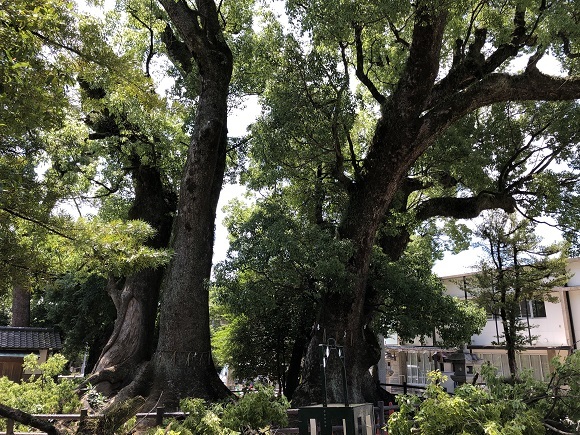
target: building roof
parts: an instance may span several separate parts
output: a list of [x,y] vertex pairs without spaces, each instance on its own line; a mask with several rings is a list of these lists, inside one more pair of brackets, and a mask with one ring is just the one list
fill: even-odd
[[0,350],[29,350],[52,349],[61,349],[62,345],[59,333],[53,329],[45,328],[19,327],[0,327]]

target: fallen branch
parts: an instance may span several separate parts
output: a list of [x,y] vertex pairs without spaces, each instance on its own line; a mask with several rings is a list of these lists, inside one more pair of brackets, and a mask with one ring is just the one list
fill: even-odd
[[61,432],[55,428],[52,424],[44,420],[39,419],[30,414],[25,412],[5,405],[0,403],[0,416],[16,421],[25,425],[33,427],[47,433],[49,435],[61,435]]

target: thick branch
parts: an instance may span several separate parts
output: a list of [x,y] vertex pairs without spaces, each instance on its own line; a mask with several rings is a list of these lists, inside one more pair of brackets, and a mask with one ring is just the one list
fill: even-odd
[[193,63],[192,54],[185,43],[179,40],[175,35],[169,23],[161,34],[161,39],[167,50],[169,57],[172,59],[173,63],[180,66],[182,71],[182,76],[185,76],[193,70]]
[[569,38],[564,31],[560,31],[557,35],[562,39],[563,45],[563,50],[567,57],[571,59],[574,59],[580,57],[580,53],[572,53],[570,46],[570,40]]
[[[435,103],[446,96],[466,88],[486,75],[491,74],[507,60],[517,55],[521,47],[535,42],[533,35],[538,23],[539,16],[528,32],[525,20],[525,12],[517,8],[514,14],[514,28],[510,42],[500,45],[486,60],[482,52],[486,41],[487,29],[476,29],[474,33],[474,42],[470,45],[468,53],[463,59],[459,51],[454,58],[453,67],[447,76],[434,87],[430,102]],[[536,63],[544,52],[539,49],[534,58]]]
[[362,45],[362,40],[361,36],[362,32],[362,26],[356,24],[354,27],[355,36],[356,56],[356,74],[359,79],[367,88],[370,92],[373,97],[379,104],[383,104],[386,100],[385,96],[381,94],[365,72],[364,69],[364,57]]
[[171,20],[175,25],[179,33],[187,45],[189,50],[193,53],[199,50],[200,45],[203,46],[203,39],[202,32],[199,25],[199,12],[191,9],[184,0],[160,0],[160,2],[169,15]]
[[56,429],[53,425],[46,421],[37,418],[32,415],[25,412],[5,405],[0,403],[0,416],[14,420],[25,425],[30,426],[45,432],[50,435],[59,435],[62,433]]
[[547,101],[562,101],[580,98],[580,77],[567,78],[553,77],[542,73],[532,65],[523,73],[518,75],[500,74],[490,74],[479,82],[474,84],[462,92],[455,93],[452,97],[444,99],[425,115],[425,121],[422,126],[418,139],[418,143],[430,144],[435,136],[460,118],[478,108],[501,102],[510,101],[542,100]]
[[450,217],[460,219],[471,219],[477,217],[482,211],[492,209],[502,209],[508,213],[515,212],[515,199],[509,195],[499,193],[483,192],[474,197],[466,198],[445,197],[433,198],[426,201],[418,207],[416,215],[419,222],[434,217]]
[[431,15],[424,10],[420,10],[417,14],[417,18],[413,30],[413,36],[408,59],[397,89],[394,95],[394,105],[400,113],[402,120],[416,119],[425,109],[425,105],[430,95],[439,70],[440,60],[440,54],[445,26],[447,19],[447,11],[442,11],[436,16]]

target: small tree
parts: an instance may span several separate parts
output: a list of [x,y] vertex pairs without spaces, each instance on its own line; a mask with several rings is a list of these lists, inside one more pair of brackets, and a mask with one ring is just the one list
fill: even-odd
[[476,230],[476,235],[482,239],[481,246],[487,255],[479,263],[479,272],[467,283],[468,291],[476,297],[479,303],[500,319],[504,334],[498,335],[498,344],[506,347],[511,377],[517,377],[516,352],[520,351],[524,345],[533,343],[529,322],[530,306],[536,307],[537,303],[547,301],[554,302],[556,298],[551,293],[554,287],[564,285],[567,280],[565,251],[562,245],[554,244],[546,247],[540,246],[540,240],[534,233],[534,224],[526,219],[518,221],[515,216],[493,211]]

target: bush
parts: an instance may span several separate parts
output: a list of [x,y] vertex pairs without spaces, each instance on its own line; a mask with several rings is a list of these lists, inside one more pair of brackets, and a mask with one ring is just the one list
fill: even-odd
[[[59,382],[55,381],[56,376],[62,372],[67,362],[65,358],[59,354],[52,356],[43,364],[38,364],[37,356],[32,354],[24,358],[24,368],[38,374],[34,374],[27,380],[19,384],[11,381],[6,377],[0,378],[0,403],[32,414],[49,413],[69,413],[80,409],[80,403],[75,391],[76,384],[69,380]],[[0,428],[5,429],[6,423],[4,419],[0,419]]]
[[575,353],[567,358],[565,362],[553,361],[554,373],[548,382],[535,381],[530,374],[523,373],[518,380],[509,382],[497,376],[495,368],[488,366],[482,367],[482,374],[486,382],[486,387],[463,385],[456,389],[453,396],[448,395],[440,385],[446,378],[439,372],[429,373],[430,382],[422,399],[415,396],[399,396],[400,411],[393,414],[388,423],[389,435],[406,435],[416,432],[427,435],[449,434],[492,435],[532,435],[550,433],[579,433],[580,425],[580,408],[577,404],[580,391],[580,353]]
[[164,429],[158,429],[152,434],[157,435],[165,434],[176,435],[224,435],[266,433],[271,425],[282,426],[287,424],[287,415],[286,411],[289,406],[287,399],[276,397],[273,389],[269,387],[258,386],[255,392],[248,393],[237,401],[224,404],[208,404],[201,399],[184,399],[180,404],[182,411],[190,413],[188,417],[181,423],[173,421]]
[[240,432],[255,430],[267,427],[273,424],[281,427],[287,425],[288,421],[286,410],[290,407],[286,397],[276,398],[273,389],[261,386],[259,386],[255,392],[247,393],[237,402],[228,404],[225,409],[222,417],[224,426]]

